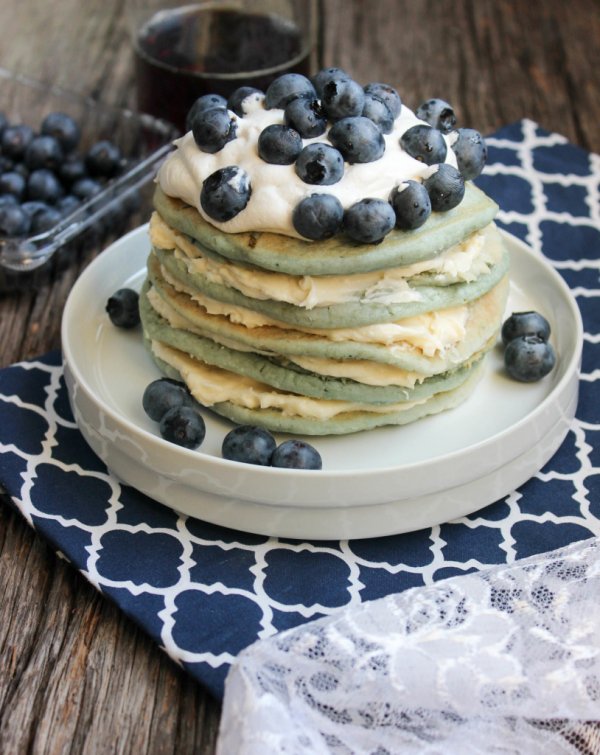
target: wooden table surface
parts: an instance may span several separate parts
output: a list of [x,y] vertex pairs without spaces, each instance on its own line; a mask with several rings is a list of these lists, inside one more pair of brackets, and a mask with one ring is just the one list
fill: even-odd
[[[217,739],[220,705],[180,670],[130,621],[49,548],[4,501],[0,505],[0,753],[213,753]],[[596,0],[476,0],[322,0],[322,63],[346,68],[362,84],[376,79],[396,86],[407,105],[414,107],[430,96],[440,96],[454,104],[462,123],[486,133],[527,116],[588,150],[600,152],[600,62],[596,46],[600,40],[600,3]],[[134,103],[133,66],[122,0],[2,0],[0,7],[0,65],[123,105]],[[101,249],[89,248],[76,266],[36,290],[0,295],[0,367],[59,348],[60,319],[65,299],[78,274]],[[148,207],[130,221],[132,227],[147,218]]]

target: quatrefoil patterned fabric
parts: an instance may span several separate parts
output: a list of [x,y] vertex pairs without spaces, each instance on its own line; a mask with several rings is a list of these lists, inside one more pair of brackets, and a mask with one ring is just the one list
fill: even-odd
[[471,516],[418,532],[366,540],[314,543],[254,536],[178,515],[115,479],[82,440],[70,411],[58,352],[0,370],[0,481],[25,519],[92,583],[146,630],[161,648],[218,697],[222,696],[225,676],[236,655],[255,640],[335,612],[352,605],[443,579],[549,551],[600,533],[600,159],[568,143],[562,136],[546,132],[526,119],[489,137],[489,164],[477,183],[500,204],[499,224],[549,259],[571,288],[582,313],[585,333],[579,407],[570,432],[551,462],[520,489]]

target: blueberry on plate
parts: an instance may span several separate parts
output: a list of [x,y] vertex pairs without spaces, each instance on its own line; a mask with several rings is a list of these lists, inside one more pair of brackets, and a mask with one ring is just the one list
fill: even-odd
[[535,311],[513,312],[503,323],[501,334],[502,340],[505,345],[515,338],[522,336],[535,336],[543,340],[548,341],[551,333],[551,328],[549,323],[545,317]]
[[462,128],[457,130],[458,135],[456,139],[451,145],[456,157],[458,168],[465,180],[471,180],[477,178],[481,173],[485,165],[487,158],[487,147],[485,141],[480,133],[474,129]]
[[397,118],[401,111],[401,99],[396,89],[387,84],[376,82],[371,82],[365,86],[364,90],[366,94],[376,98],[385,103],[392,114],[393,119]]
[[139,296],[137,292],[129,288],[121,288],[114,292],[108,299],[105,308],[111,322],[117,327],[128,329],[136,327],[140,323],[139,306]]
[[0,207],[0,236],[7,237],[17,237],[26,235],[29,231],[30,225],[30,219],[27,213],[17,204],[2,204]]
[[272,456],[271,463],[272,467],[319,470],[322,469],[322,459],[319,453],[313,446],[306,442],[298,439],[291,439],[283,442],[276,448]]
[[30,172],[27,182],[27,195],[30,200],[39,200],[51,204],[55,204],[64,194],[64,190],[61,183],[52,170],[45,169],[41,169]]
[[362,115],[373,121],[380,129],[385,134],[389,134],[393,129],[394,117],[390,109],[384,101],[370,94],[366,94]]
[[418,124],[406,130],[400,139],[400,145],[411,157],[428,165],[432,165],[438,163],[443,163],[447,154],[447,146],[442,134],[440,131],[428,125],[422,124]]
[[44,169],[55,170],[60,166],[64,159],[64,155],[63,150],[58,141],[54,136],[46,135],[41,135],[33,138],[29,144],[25,152],[24,159],[26,166],[31,170]]
[[85,157],[85,163],[90,175],[97,177],[104,177],[109,178],[115,176],[119,171],[121,167],[122,157],[121,152],[118,146],[109,140],[102,140],[92,145]]
[[302,139],[299,133],[293,128],[283,124],[270,124],[260,133],[257,144],[259,157],[266,162],[271,164],[286,165],[292,164],[296,159],[302,149]]
[[392,206],[386,201],[373,198],[367,198],[357,202],[344,211],[343,230],[351,239],[360,243],[379,243],[394,228],[396,217]]
[[268,109],[279,108],[284,109],[288,103],[297,98],[307,96],[312,98],[316,98],[316,92],[313,85],[309,79],[301,74],[293,73],[288,73],[280,76],[273,80],[266,90],[265,95],[265,107]]
[[226,459],[246,463],[264,466],[270,466],[272,457],[277,445],[273,435],[265,429],[250,425],[243,425],[235,428],[227,433],[222,444],[222,456]]
[[166,440],[179,446],[191,449],[197,448],[201,444],[205,437],[206,430],[204,420],[197,410],[188,406],[177,406],[167,411],[163,416],[159,424],[160,435]]
[[362,86],[352,79],[338,79],[331,79],[323,88],[321,99],[322,105],[329,118],[334,121],[349,117],[361,116],[364,107],[365,99],[365,94]]
[[29,144],[34,136],[34,132],[32,128],[25,124],[20,124],[9,126],[4,129],[0,143],[0,148],[3,155],[8,158],[18,160],[22,159]]
[[142,407],[149,418],[159,423],[166,412],[176,407],[186,406],[197,409],[199,405],[192,396],[185,383],[181,381],[166,377],[162,377],[153,381],[147,385],[142,396]]
[[552,345],[543,339],[533,335],[525,335],[514,338],[507,344],[504,355],[504,361],[507,372],[512,378],[521,382],[536,382],[548,374],[553,368],[556,362],[556,357]]
[[83,159],[79,157],[75,157],[65,160],[58,168],[57,173],[61,181],[67,186],[71,186],[77,181],[87,176],[87,170]]
[[237,132],[237,125],[236,121],[225,108],[215,108],[205,110],[195,116],[191,122],[191,128],[195,143],[204,152],[213,154],[219,151],[230,141],[236,138]]
[[329,185],[339,182],[344,172],[344,161],[340,152],[328,144],[316,142],[308,145],[301,150],[295,164],[295,170],[298,176],[306,183],[316,185]]
[[60,145],[64,153],[68,153],[75,149],[80,139],[80,129],[76,121],[70,116],[62,112],[51,112],[43,120],[40,129],[41,134],[54,137]]
[[351,163],[363,163],[375,161],[383,155],[385,150],[385,142],[381,130],[374,122],[362,116],[344,118],[336,122],[331,128],[328,134],[329,140],[341,153],[345,160]]
[[292,215],[293,226],[300,235],[311,240],[324,240],[333,236],[340,230],[342,224],[344,211],[342,205],[335,196],[328,194],[312,194],[299,202],[294,209]]
[[287,125],[293,128],[304,138],[315,138],[323,134],[327,127],[327,117],[320,103],[317,99],[308,97],[302,97],[291,101],[285,108],[284,113],[284,120]]
[[244,101],[249,97],[264,97],[264,93],[259,89],[249,86],[242,86],[235,90],[229,97],[227,101],[227,108],[235,113],[240,117],[242,117],[246,114],[246,110],[244,108]]
[[419,119],[424,121],[434,128],[438,129],[443,133],[448,133],[454,129],[456,122],[456,117],[453,108],[444,100],[437,98],[432,98],[421,104],[416,110],[415,114]]
[[47,232],[54,228],[62,219],[63,215],[56,207],[53,207],[44,205],[31,215],[30,235],[35,235]]
[[324,87],[331,81],[335,79],[341,80],[343,79],[347,80],[351,79],[350,75],[342,69],[337,67],[330,67],[319,70],[315,75],[311,77],[311,81],[316,91],[318,97],[321,98],[323,94]]
[[432,208],[428,192],[424,185],[418,181],[408,180],[393,189],[390,196],[390,202],[395,214],[397,228],[403,230],[413,230],[422,226],[430,216]]
[[430,198],[432,210],[440,212],[448,211],[459,205],[464,196],[465,190],[465,185],[463,177],[457,169],[446,163],[440,164],[432,175],[425,179],[424,184]]
[[216,171],[204,180],[201,191],[200,200],[202,208],[210,218],[219,222],[225,222],[233,218],[246,207],[251,195],[251,184],[248,174],[238,166],[227,166]]
[[204,111],[216,108],[228,108],[228,101],[223,96],[216,94],[207,94],[200,97],[193,103],[188,112],[186,118],[186,131],[190,131],[192,128],[192,124],[196,117]]
[[8,194],[2,193],[4,194],[0,194],[0,207],[5,207],[3,206],[10,205],[15,206],[19,204],[17,197],[12,194]]

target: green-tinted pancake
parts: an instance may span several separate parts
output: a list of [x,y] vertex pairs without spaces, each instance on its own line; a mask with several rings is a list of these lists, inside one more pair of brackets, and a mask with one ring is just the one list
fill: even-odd
[[508,252],[504,252],[502,259],[486,274],[473,281],[457,283],[447,286],[434,286],[420,285],[416,288],[419,300],[396,303],[364,302],[354,301],[307,309],[286,302],[251,298],[237,290],[213,281],[202,275],[189,273],[184,261],[174,256],[173,252],[153,248],[153,253],[171,276],[182,284],[186,289],[193,290],[218,301],[251,310],[292,326],[310,328],[338,328],[355,327],[378,323],[393,322],[423,313],[462,305],[479,298],[495,286],[506,274],[509,264]]
[[[186,353],[203,362],[260,381],[280,390],[317,398],[381,404],[421,400],[441,391],[453,389],[466,380],[474,362],[482,358],[483,354],[479,352],[467,363],[456,369],[425,379],[411,388],[394,385],[369,385],[349,379],[331,377],[308,371],[279,359],[245,351],[238,351],[219,344],[209,339],[183,329],[174,328],[152,308],[144,293],[139,301],[145,337],[151,341],[159,341]],[[493,344],[487,343],[487,349]]]
[[433,213],[421,228],[411,231],[392,230],[381,243],[373,245],[355,244],[340,234],[326,241],[313,242],[271,233],[248,233],[226,234],[205,221],[195,209],[180,200],[169,197],[157,186],[154,197],[154,206],[168,224],[197,242],[204,249],[211,250],[228,259],[275,271],[296,275],[353,274],[406,265],[433,257],[454,244],[458,243],[472,233],[484,227],[494,219],[498,209],[497,204],[468,181],[464,198],[456,208],[444,213]]
[[[329,418],[313,418],[287,414],[277,409],[248,408],[230,401],[219,402],[210,407],[214,412],[239,424],[257,425],[275,432],[305,435],[336,435],[353,433],[387,425],[404,425],[426,416],[438,413],[456,407],[469,397],[478,383],[482,373],[482,361],[470,373],[467,379],[456,388],[435,394],[421,403],[408,404],[406,409],[380,413],[363,410],[346,411]],[[179,370],[153,354],[154,361],[165,375],[180,380],[185,378]]]
[[[165,281],[155,258],[149,258],[148,275],[152,285],[152,295],[161,314],[171,321],[173,325],[240,351],[252,351],[263,355],[294,358],[299,356],[339,360],[368,360],[429,376],[450,370],[485,348],[485,344],[496,335],[505,305],[509,281],[505,278],[485,296],[468,305],[469,313],[464,336],[460,344],[447,355],[426,356],[416,349],[390,346],[380,343],[328,339],[325,334],[308,333],[286,327],[266,326],[248,328],[223,316],[209,314],[184,292],[178,291]],[[142,318],[147,317],[145,306],[142,310]],[[147,286],[141,298],[146,298]]]

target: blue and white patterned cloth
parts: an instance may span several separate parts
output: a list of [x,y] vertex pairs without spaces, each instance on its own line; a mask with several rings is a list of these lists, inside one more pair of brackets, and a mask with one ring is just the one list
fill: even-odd
[[418,532],[366,540],[312,543],[250,535],[181,516],[117,481],[82,441],[69,407],[58,352],[0,370],[0,481],[23,517],[92,583],[146,630],[159,646],[218,697],[222,696],[224,678],[236,654],[253,641],[351,605],[456,575],[548,551],[600,533],[600,157],[591,155],[526,119],[489,137],[489,163],[478,184],[502,206],[498,223],[549,259],[572,289],[582,313],[585,331],[580,400],[576,418],[561,448],[543,470],[515,492],[468,517]]

